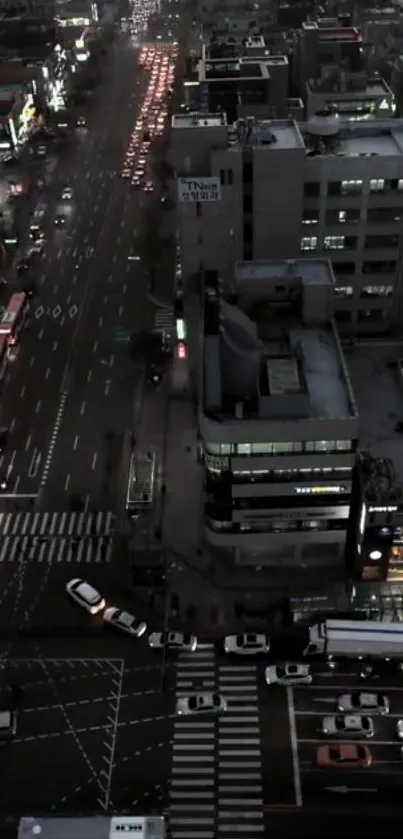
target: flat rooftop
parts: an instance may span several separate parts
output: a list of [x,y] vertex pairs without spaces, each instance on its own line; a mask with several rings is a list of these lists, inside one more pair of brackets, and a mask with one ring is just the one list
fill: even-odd
[[[281,272],[281,263],[272,262],[271,274],[265,271],[248,274],[248,263],[237,264],[238,285],[231,301],[212,299],[209,293],[205,304],[204,335],[204,404],[207,415],[229,419],[296,420],[319,419],[342,420],[356,417],[356,410],[337,335],[331,322],[316,326],[305,325],[295,308],[295,292],[301,289],[301,272],[307,274],[308,266],[301,266],[300,274]],[[323,272],[319,259],[312,273],[312,281],[319,285],[327,283],[325,272],[332,278],[331,268],[323,260]],[[281,302],[275,288],[283,284]]]
[[[325,156],[341,153],[345,156],[376,155],[387,156],[400,156],[403,152],[403,119],[389,119],[384,121],[377,120],[366,123],[352,123],[340,121],[340,128],[337,138],[337,143],[330,146],[328,151],[320,152]],[[309,134],[309,123],[302,123],[300,128],[308,149],[312,142]]]
[[342,100],[355,100],[360,101],[366,98],[381,98],[391,95],[391,90],[385,81],[381,78],[373,79],[369,78],[366,84],[359,87],[355,86],[353,80],[349,83],[348,79],[345,87],[343,86],[340,78],[332,75],[327,78],[317,79],[311,79],[306,82],[307,92],[311,94],[322,94],[334,96],[337,95]]
[[225,126],[227,123],[226,114],[205,114],[197,112],[191,112],[184,114],[176,114],[172,116],[171,124],[173,128],[192,128]]
[[[305,144],[297,123],[292,120],[265,120],[261,121],[254,121],[251,126],[251,131],[248,137],[248,145],[263,148],[289,149],[304,148]],[[235,126],[231,126],[231,136],[229,139],[229,143],[231,150],[238,150],[245,145],[246,125],[246,121],[239,120]]]
[[334,284],[334,279],[329,267],[329,261],[324,259],[303,259],[299,260],[267,260],[237,262],[235,265],[235,279],[239,281],[247,281],[253,279],[263,280],[268,279],[278,280],[279,282],[283,279],[290,279],[290,277],[301,277],[305,283],[323,284],[333,286]]
[[[23,91],[24,87],[21,83],[17,84],[13,84],[1,85],[1,81],[0,82],[0,102],[4,103],[5,101],[11,102],[17,94]],[[0,75],[0,80],[1,80],[1,73]]]
[[397,423],[403,422],[403,382],[398,365],[399,359],[403,359],[403,342],[384,346],[377,344],[372,347],[358,345],[352,352],[346,352],[345,358],[357,403],[360,421],[359,437],[361,450],[366,450],[374,457],[388,459],[392,462],[396,476],[396,483],[403,493],[403,434],[396,430]]

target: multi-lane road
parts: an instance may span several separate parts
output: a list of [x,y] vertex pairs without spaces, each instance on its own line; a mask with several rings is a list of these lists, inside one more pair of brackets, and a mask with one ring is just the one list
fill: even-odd
[[[84,632],[77,657],[77,641],[56,639],[38,641],[34,647],[27,640],[16,646],[16,656],[8,662],[8,676],[18,678],[24,687],[24,699],[18,715],[18,730],[12,746],[12,758],[0,790],[0,811],[91,811],[110,808],[165,813],[169,819],[171,839],[212,839],[236,833],[239,839],[278,834],[287,826],[307,830],[312,837],[323,835],[324,821],[335,812],[335,821],[326,828],[330,836],[336,835],[336,828],[352,828],[360,818],[361,828],[369,813],[387,820],[398,817],[403,767],[395,731],[397,719],[403,714],[403,691],[398,682],[381,687],[392,699],[389,719],[376,719],[376,735],[369,744],[374,764],[367,770],[318,770],[315,759],[316,747],[325,740],[318,732],[323,714],[334,711],[339,694],[357,686],[357,677],[341,672],[317,671],[312,686],[298,689],[268,688],[264,681],[264,661],[242,661],[224,655],[219,645],[201,642],[196,653],[168,654],[164,681],[161,654],[148,648],[145,637],[137,642],[109,635],[86,637]],[[217,716],[178,716],[175,711],[177,698],[203,691],[218,691],[227,699],[228,711]],[[39,777],[34,772],[38,752],[45,768]]]
[[[47,240],[37,277],[38,295],[33,303],[29,326],[22,335],[19,355],[9,372],[2,394],[2,422],[11,429],[9,443],[0,468],[10,476],[10,492],[35,495],[41,489],[40,503],[43,509],[67,510],[72,496],[80,498],[86,510],[112,510],[117,493],[119,455],[123,434],[131,426],[137,370],[129,360],[127,341],[131,332],[152,321],[153,312],[146,298],[146,276],[141,262],[129,261],[146,204],[155,199],[120,179],[124,149],[147,90],[148,73],[138,65],[139,49],[127,38],[122,38],[111,48],[108,71],[86,130],[79,135],[75,148],[64,152],[44,197],[47,207],[44,227]],[[61,208],[60,195],[65,184],[73,189],[73,199],[66,207],[67,223],[63,228],[54,227],[53,218]]]

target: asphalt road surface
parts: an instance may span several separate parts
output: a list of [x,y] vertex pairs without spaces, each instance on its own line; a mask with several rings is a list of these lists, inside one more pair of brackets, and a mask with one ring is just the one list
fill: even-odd
[[[391,698],[392,711],[389,719],[376,720],[376,736],[369,744],[375,760],[370,770],[331,772],[315,769],[315,746],[324,740],[315,732],[322,718],[322,708],[331,709],[339,693],[357,685],[355,678],[346,674],[316,674],[313,687],[292,690],[268,689],[264,682],[264,661],[226,657],[219,646],[201,640],[196,654],[168,653],[165,666],[160,652],[148,649],[146,637],[136,641],[111,633],[85,633],[84,622],[78,657],[76,638],[25,639],[14,643],[12,655],[0,666],[0,700],[5,706],[5,687],[16,679],[25,692],[18,710],[18,728],[14,742],[1,748],[6,767],[0,791],[0,813],[97,811],[108,808],[165,813],[169,819],[171,839],[213,839],[217,835],[257,836],[278,834],[288,826],[306,830],[314,837],[323,835],[324,823],[332,817],[326,832],[335,837],[337,829],[363,829],[372,837],[380,813],[391,833],[399,816],[402,769],[397,760],[396,720],[403,711],[403,693],[399,684],[382,686]],[[217,715],[176,715],[176,701],[183,696],[214,691],[227,700],[227,712]],[[44,767],[40,775],[34,770],[39,758]]]
[[[128,357],[127,340],[133,330],[152,322],[153,308],[146,298],[146,283],[142,264],[128,261],[145,206],[153,197],[134,189],[120,178],[124,146],[135,121],[147,87],[147,72],[138,66],[138,49],[124,36],[111,48],[108,71],[88,122],[88,129],[81,133],[76,149],[65,152],[46,196],[47,210],[45,225],[47,243],[38,274],[38,296],[34,301],[30,323],[22,335],[19,356],[7,376],[2,398],[2,420],[11,430],[8,448],[1,465],[2,472],[10,475],[9,490],[16,493],[35,494],[40,488],[42,509],[65,510],[72,495],[80,497],[88,510],[110,510],[116,500],[119,478],[117,466],[123,434],[130,426],[137,372]],[[62,206],[60,195],[64,185],[73,187],[73,200]],[[65,227],[54,228],[53,218],[62,208],[68,217]]]
[[12,744],[2,746],[3,778],[0,794],[0,814],[41,812],[58,813],[93,812],[121,808],[160,812],[165,809],[166,778],[169,774],[173,707],[173,694],[160,692],[160,661],[149,651],[146,641],[134,644],[123,639],[99,644],[84,645],[78,658],[67,641],[64,650],[58,642],[56,657],[42,644],[41,659],[37,657],[38,650],[28,646],[18,651],[18,658],[12,658],[0,675],[4,685],[7,679],[17,681],[23,688],[23,700],[17,711],[17,731]]

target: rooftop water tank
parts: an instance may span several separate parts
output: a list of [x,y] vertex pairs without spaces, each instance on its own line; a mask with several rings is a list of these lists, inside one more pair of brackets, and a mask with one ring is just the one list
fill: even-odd
[[307,130],[312,136],[324,138],[330,138],[337,135],[339,132],[340,125],[339,114],[335,111],[331,109],[324,109],[319,111],[313,116],[309,118],[307,125]]

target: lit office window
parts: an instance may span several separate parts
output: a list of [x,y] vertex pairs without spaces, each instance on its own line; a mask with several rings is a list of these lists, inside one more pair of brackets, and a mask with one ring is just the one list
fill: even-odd
[[312,251],[316,250],[318,242],[318,238],[316,236],[312,236],[310,237],[303,237],[301,240],[301,251]]
[[343,250],[345,247],[345,236],[339,236],[324,236],[324,248],[327,250]]
[[369,183],[369,189],[371,193],[383,192],[385,188],[385,180],[383,179],[371,179]]

